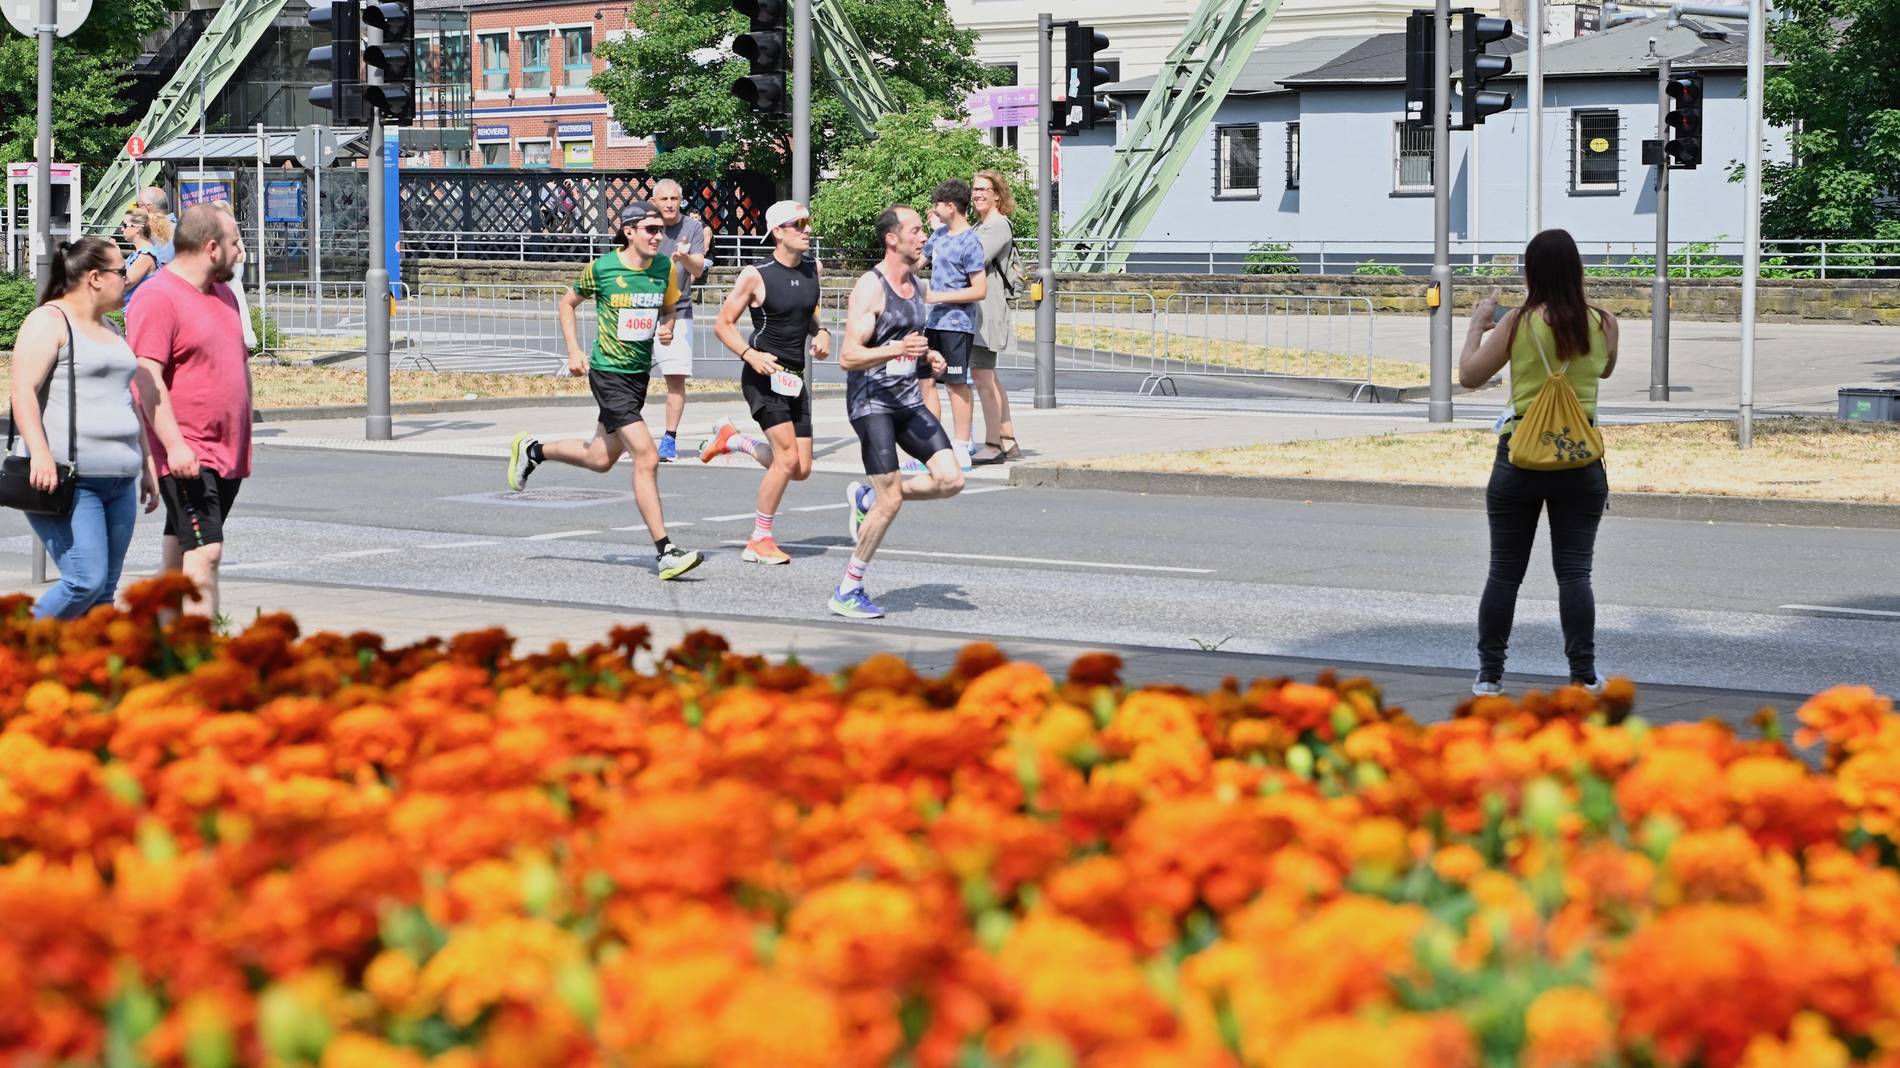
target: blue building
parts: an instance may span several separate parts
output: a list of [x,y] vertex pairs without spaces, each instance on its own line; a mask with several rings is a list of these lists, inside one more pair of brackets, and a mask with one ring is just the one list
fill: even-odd
[[[1429,260],[1432,236],[1431,131],[1403,127],[1404,34],[1322,38],[1258,50],[1251,58],[1129,263],[1182,268],[1198,257],[1233,270],[1251,242],[1285,243],[1307,271],[1349,273],[1362,262],[1418,264]],[[1666,30],[1657,18],[1546,46],[1544,53],[1543,225],[1571,230],[1590,258],[1620,259],[1653,247],[1655,215],[1654,167],[1641,163],[1641,143],[1655,137],[1657,84],[1652,45],[1674,57],[1674,69],[1705,76],[1704,157],[1699,169],[1671,171],[1671,239],[1674,244],[1706,241],[1737,255],[1743,227],[1744,187],[1729,174],[1745,153],[1745,37],[1719,24],[1690,21]],[[1451,133],[1452,235],[1458,257],[1512,253],[1527,239],[1528,99],[1522,76],[1524,41],[1519,38],[1492,47],[1514,57],[1513,109],[1490,117],[1476,131]],[[1109,125],[1064,141],[1061,202],[1066,218],[1082,208],[1109,165],[1117,129]],[[1131,115],[1139,110],[1152,79],[1136,79],[1110,88]],[[1765,145],[1770,162],[1790,158],[1785,132],[1770,128]]]

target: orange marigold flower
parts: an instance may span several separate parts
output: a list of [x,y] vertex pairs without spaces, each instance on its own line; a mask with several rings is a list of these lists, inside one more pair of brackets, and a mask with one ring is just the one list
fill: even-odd
[[469,1026],[487,1009],[505,1001],[530,1006],[554,995],[555,985],[565,967],[584,960],[584,948],[576,936],[547,921],[505,916],[453,929],[446,945],[423,966],[416,996],[422,1004],[439,1005],[446,1019],[458,1026]]
[[1666,912],[1631,937],[1608,967],[1606,992],[1616,1011],[1624,1040],[1651,1042],[1664,1063],[1679,1065],[1699,1062],[1713,1068],[1731,1068],[1739,1062],[1750,1041],[1758,1034],[1783,1032],[1803,1004],[1805,968],[1798,934],[1769,920],[1759,909],[1730,905],[1691,905]]
[[794,908],[786,923],[786,940],[781,949],[784,967],[823,985],[838,988],[862,986],[903,988],[916,979],[934,956],[952,947],[943,945],[939,926],[931,922],[914,892],[888,883],[838,882],[811,892]]
[[1838,750],[1854,751],[1879,730],[1881,726],[1894,712],[1893,700],[1878,694],[1870,687],[1842,685],[1831,688],[1810,698],[1798,711],[1798,718],[1804,726],[1795,733],[1796,744],[1804,748],[1822,740]]
[[1478,1061],[1476,1046],[1465,1024],[1454,1015],[1448,1013],[1373,1019],[1333,1016],[1302,1027],[1267,1062],[1278,1068],[1476,1068]]
[[1579,987],[1558,987],[1543,992],[1532,1003],[1524,1015],[1527,1040],[1523,1062],[1526,1068],[1592,1068],[1609,1063],[1616,1050],[1616,1034],[1608,1003],[1597,991]]
[[1849,1049],[1832,1035],[1827,1018],[1815,1013],[1803,1013],[1795,1018],[1786,1041],[1775,1034],[1758,1034],[1748,1045],[1739,1068],[1847,1068],[1853,1061]]
[[1073,1048],[1084,1054],[1104,1045],[1167,1036],[1174,1028],[1173,1017],[1146,980],[1127,945],[1110,940],[1073,920],[1048,913],[1034,913],[1011,930],[996,960],[1013,984],[1014,1024],[1010,1031],[1022,1035],[1054,1034],[1064,1037]]
[[1439,849],[1432,858],[1432,871],[1448,883],[1463,884],[1488,867],[1485,859],[1479,851],[1469,845],[1457,843]]

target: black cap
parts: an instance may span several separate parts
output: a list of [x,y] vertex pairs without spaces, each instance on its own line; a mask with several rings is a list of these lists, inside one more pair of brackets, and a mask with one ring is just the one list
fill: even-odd
[[660,213],[654,205],[646,200],[630,202],[619,211],[619,221],[622,226],[634,224],[650,217],[658,217]]

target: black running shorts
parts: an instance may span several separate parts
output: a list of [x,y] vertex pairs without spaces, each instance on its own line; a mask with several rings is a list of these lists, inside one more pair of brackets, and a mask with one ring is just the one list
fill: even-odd
[[939,421],[921,406],[893,412],[877,413],[852,418],[851,423],[860,440],[864,471],[871,475],[889,474],[900,470],[899,449],[921,462],[926,462],[938,452],[950,451],[952,445]]
[[926,330],[926,335],[929,346],[943,357],[946,365],[941,375],[934,373],[927,361],[920,363],[919,378],[933,378],[946,384],[961,384],[966,385],[971,383],[972,351],[975,335],[968,331]]
[[598,421],[606,433],[613,434],[623,427],[641,421],[650,379],[646,373],[623,373],[590,368],[588,377],[591,390],[599,408]]
[[788,397],[772,390],[770,377],[759,373],[748,365],[742,369],[740,382],[743,396],[754,419],[763,431],[787,423],[793,424],[795,437],[809,439],[813,437],[810,387],[808,381],[798,397]]
[[235,502],[242,480],[226,478],[209,468],[201,466],[198,476],[189,478],[168,474],[159,479],[160,495],[166,510],[163,535],[177,537],[183,550],[188,552],[213,544],[221,544],[224,539],[222,527]]

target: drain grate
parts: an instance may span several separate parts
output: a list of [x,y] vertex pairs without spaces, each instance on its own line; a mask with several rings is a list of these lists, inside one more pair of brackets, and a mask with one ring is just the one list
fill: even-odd
[[440,499],[455,502],[551,509],[571,509],[632,500],[632,494],[625,492],[567,487],[531,488],[520,492],[499,491],[451,496]]

